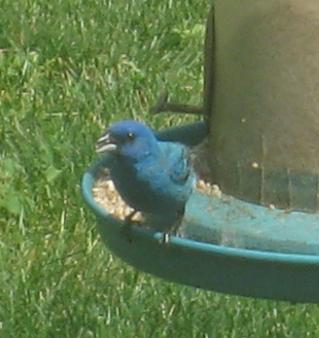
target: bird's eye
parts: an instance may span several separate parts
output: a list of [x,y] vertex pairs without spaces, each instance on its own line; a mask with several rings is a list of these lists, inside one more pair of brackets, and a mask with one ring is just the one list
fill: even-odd
[[128,132],[127,136],[130,141],[131,139],[131,141],[135,139],[135,133],[131,132]]

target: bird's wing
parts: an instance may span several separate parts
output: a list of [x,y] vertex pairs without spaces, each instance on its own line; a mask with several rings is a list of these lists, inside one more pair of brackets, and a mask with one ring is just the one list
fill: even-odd
[[182,145],[177,143],[169,143],[167,149],[168,157],[167,159],[169,164],[168,173],[172,181],[177,184],[183,185],[188,179],[192,171],[192,168],[190,159],[190,155],[188,149]]

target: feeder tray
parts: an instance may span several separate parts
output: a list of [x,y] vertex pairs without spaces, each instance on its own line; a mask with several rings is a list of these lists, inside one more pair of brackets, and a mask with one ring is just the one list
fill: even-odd
[[[319,302],[319,289],[317,283],[319,276],[319,215],[315,213],[292,212],[264,207],[224,195],[220,197],[206,195],[198,191],[194,192],[187,203],[183,222],[181,226],[183,237],[171,236],[168,243],[162,243],[163,233],[157,232],[132,224],[132,230],[129,237],[122,231],[123,221],[114,217],[94,200],[92,189],[102,169],[108,166],[111,160],[110,156],[105,156],[91,167],[83,176],[82,185],[82,193],[87,204],[97,217],[99,231],[107,247],[129,264],[137,268],[170,281],[209,290],[238,295],[299,302]],[[192,146],[199,144],[207,134],[207,127],[201,122],[162,131],[156,135],[161,140],[176,141]]]

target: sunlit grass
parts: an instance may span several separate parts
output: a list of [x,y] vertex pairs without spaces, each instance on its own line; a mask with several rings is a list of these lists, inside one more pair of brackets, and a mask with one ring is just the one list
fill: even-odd
[[163,87],[168,89],[172,97],[184,103],[197,104],[201,103],[202,77],[202,50],[205,18],[209,7],[207,2],[185,1],[114,1],[100,0],[10,1],[1,1],[0,22],[0,289],[0,337],[241,337],[316,337],[318,333],[319,308],[315,305],[299,305],[226,296],[169,283],[135,270],[111,255],[104,247],[95,229],[95,218],[85,207],[79,191],[80,176],[95,158],[94,144],[104,127],[111,121],[123,118],[133,118],[145,120],[155,128],[179,124],[183,118],[164,115],[153,117],[146,113]]

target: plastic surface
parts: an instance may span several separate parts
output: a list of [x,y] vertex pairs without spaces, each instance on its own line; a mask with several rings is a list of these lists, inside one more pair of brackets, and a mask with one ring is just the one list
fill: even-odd
[[318,141],[319,115],[318,93],[317,89],[319,74],[318,59],[319,29],[319,1],[289,0],[214,0],[214,15],[209,17],[207,36],[207,48],[205,58],[207,85],[204,95],[205,102],[209,101],[207,106],[211,132],[209,138],[211,161],[211,170],[215,179],[226,193],[249,202],[266,205],[273,204],[281,208],[319,212],[319,145]]
[[[115,218],[93,200],[92,188],[100,169],[107,165],[110,158],[106,157],[93,165],[84,175],[82,182],[82,192],[86,203],[97,217],[99,230],[103,240],[109,249],[128,263],[144,271],[171,281],[205,289],[239,295],[300,302],[319,302],[319,289],[317,283],[319,276],[319,255],[313,254],[318,252],[318,214],[292,213],[270,209],[231,198],[221,199],[214,197],[207,197],[197,193],[192,196],[186,207],[185,219],[182,228],[183,232],[196,240],[171,236],[169,243],[160,243],[163,235],[134,225],[129,237],[122,229],[123,222]],[[201,123],[164,131],[158,135],[163,139],[180,140],[189,145],[196,145],[206,134],[206,127]],[[212,240],[219,244],[206,243]]]

